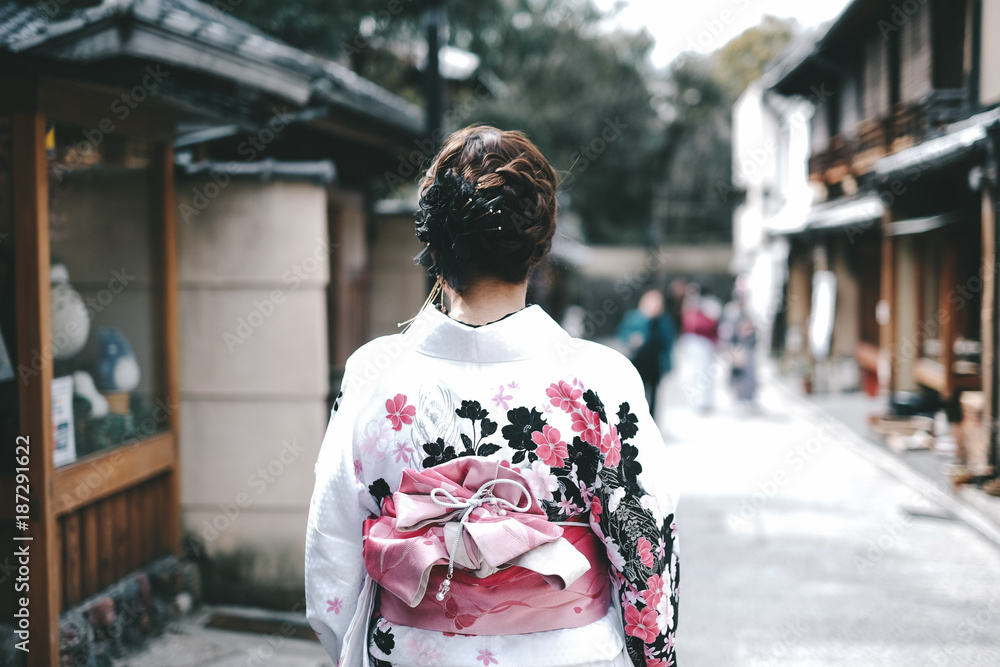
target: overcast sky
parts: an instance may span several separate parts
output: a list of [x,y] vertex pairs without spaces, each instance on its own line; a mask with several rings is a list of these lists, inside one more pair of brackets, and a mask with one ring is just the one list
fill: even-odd
[[[747,29],[759,23],[764,15],[769,14],[784,18],[796,18],[804,27],[811,27],[837,16],[851,0],[691,0],[628,0],[618,17],[618,23],[629,29],[647,28],[657,41],[652,56],[654,64],[659,67],[665,66],[683,51],[712,52]],[[616,5],[616,0],[595,0],[602,9],[609,9]]]

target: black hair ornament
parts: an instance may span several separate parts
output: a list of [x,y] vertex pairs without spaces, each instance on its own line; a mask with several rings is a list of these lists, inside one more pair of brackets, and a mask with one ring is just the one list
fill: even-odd
[[426,245],[415,258],[415,263],[427,267],[428,276],[439,276],[454,289],[461,290],[461,277],[464,263],[470,259],[473,251],[470,236],[478,233],[503,231],[503,223],[495,217],[503,212],[503,195],[488,199],[476,193],[476,187],[449,168],[443,173],[439,173],[432,184],[424,191],[420,199],[415,225],[417,238]]

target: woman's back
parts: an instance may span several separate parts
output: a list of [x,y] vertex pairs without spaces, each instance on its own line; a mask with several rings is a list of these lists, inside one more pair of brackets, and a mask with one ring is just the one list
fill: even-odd
[[[607,550],[607,560],[626,590],[624,614],[613,606],[596,621],[573,628],[573,609],[564,610],[566,629],[533,634],[530,642],[519,636],[462,636],[490,623],[479,618],[498,611],[482,608],[479,614],[449,614],[445,603],[440,611],[454,636],[379,619],[370,633],[377,647],[373,655],[392,664],[464,665],[493,656],[524,665],[619,664],[626,637],[641,637],[667,654],[675,624],[677,567],[673,531],[674,498],[659,478],[641,474],[642,466],[656,470],[663,439],[645,407],[640,379],[626,358],[607,347],[571,338],[536,305],[496,322],[475,329],[430,309],[404,334],[378,339],[360,349],[349,361],[341,399],[316,470],[319,477],[332,477],[347,464],[354,479],[346,504],[360,508],[350,521],[339,510],[320,530],[325,540],[348,541],[360,538],[359,520],[380,514],[385,498],[398,490],[403,469],[424,470],[470,454],[512,464],[551,520],[591,523]],[[333,626],[350,609],[352,580],[335,583],[329,578],[344,565],[323,556],[321,565],[308,564],[311,617]],[[337,459],[337,434],[352,443],[349,463]],[[512,600],[498,597],[496,607],[506,613]],[[534,633],[537,623],[527,619],[521,633]]]

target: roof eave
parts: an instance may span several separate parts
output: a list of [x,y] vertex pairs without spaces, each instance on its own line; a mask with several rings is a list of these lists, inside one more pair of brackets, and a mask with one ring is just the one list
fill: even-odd
[[312,90],[312,78],[304,74],[178,34],[141,22],[133,22],[127,27],[103,20],[101,24],[86,26],[82,29],[17,51],[22,54],[37,55],[64,61],[89,64],[116,57],[130,57],[227,79],[302,106],[308,103]]
[[318,104],[340,109],[365,118],[393,132],[416,138],[423,134],[423,115],[419,108],[334,63],[302,53],[300,58],[294,58],[295,50],[280,44],[289,53],[270,51],[270,58],[257,55],[254,40],[231,39],[215,43],[196,32],[189,34],[163,25],[144,13],[102,4],[83,18],[74,18],[53,25],[45,31],[9,45],[10,52],[18,55],[35,56],[65,63],[88,66],[117,58],[134,59],[163,66],[167,78],[171,68],[229,81],[244,89],[255,90],[279,104],[284,101],[299,109]]
[[882,158],[875,163],[875,173],[879,183],[883,186],[902,176],[913,176],[925,172],[945,168],[961,162],[978,151],[985,150],[989,127],[1000,123],[1000,108],[995,108],[954,124],[942,135]]
[[808,75],[816,70],[814,57],[816,52],[810,52],[788,72],[777,80],[768,90],[772,90],[784,96],[805,95],[809,92],[807,87],[814,84],[814,80]]

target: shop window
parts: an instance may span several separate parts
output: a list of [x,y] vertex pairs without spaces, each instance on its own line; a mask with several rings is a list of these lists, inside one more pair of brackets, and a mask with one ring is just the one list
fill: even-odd
[[56,437],[56,466],[148,437],[169,428],[163,369],[163,318],[161,294],[160,233],[154,209],[155,178],[150,163],[151,147],[145,140],[52,121],[46,125],[46,148],[48,163],[51,303],[52,301],[53,421]]
[[981,314],[983,282],[980,269],[981,245],[978,225],[959,222],[914,237],[916,257],[917,313],[916,333],[919,355],[915,368],[917,382],[938,391],[947,401],[958,391],[981,388]]
[[919,318],[917,330],[920,337],[920,352],[922,357],[937,362],[941,357],[941,342],[940,338],[942,319],[945,314],[941,309],[940,295],[942,287],[941,283],[942,277],[941,271],[942,257],[940,230],[924,235],[917,246],[920,258],[917,278],[919,293]]

